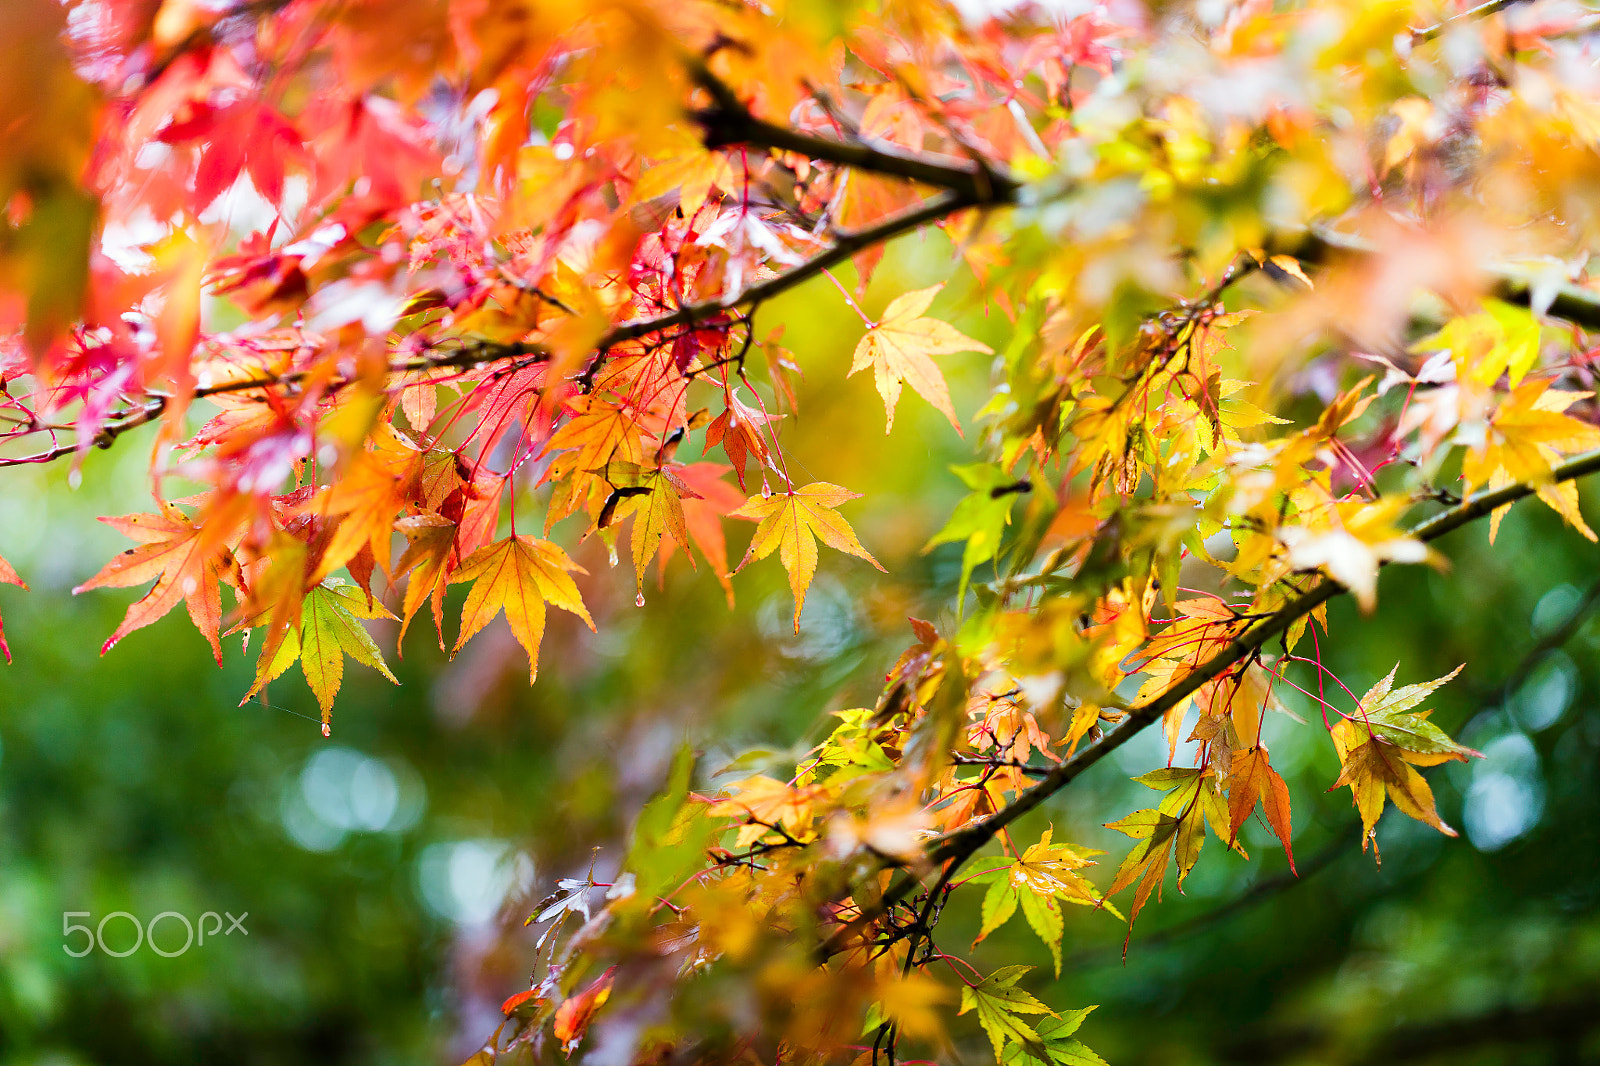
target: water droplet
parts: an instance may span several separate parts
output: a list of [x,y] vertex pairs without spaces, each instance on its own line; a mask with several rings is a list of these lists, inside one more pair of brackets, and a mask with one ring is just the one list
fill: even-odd
[[69,488],[76,490],[82,485],[82,474],[80,468],[74,467],[69,471],[68,478]]
[[331,724],[324,722],[321,727],[322,735],[326,738],[331,736]]
[[772,494],[772,489],[765,475],[763,475],[761,490],[761,494],[764,499],[770,498]]
[[618,556],[615,543],[607,545],[609,564],[613,567],[618,566]]
[[636,606],[641,608],[645,606],[646,602],[645,597],[641,590],[637,595],[635,600]]

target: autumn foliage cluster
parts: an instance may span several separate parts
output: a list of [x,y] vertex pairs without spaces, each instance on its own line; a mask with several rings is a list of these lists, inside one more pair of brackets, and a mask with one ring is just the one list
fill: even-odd
[[[104,519],[134,543],[75,591],[144,587],[104,649],[182,605],[221,663],[225,634],[245,633],[258,690],[297,668],[330,727],[347,660],[393,678],[365,619],[423,621],[454,652],[503,614],[536,680],[547,626],[593,623],[569,549],[598,537],[643,609],[657,569],[692,567],[734,599],[744,567],[782,565],[799,615],[818,568],[879,565],[850,524],[850,487],[794,475],[783,445],[808,353],[788,350],[770,303],[801,284],[835,286],[839,313],[863,318],[849,374],[871,372],[890,434],[908,404],[929,404],[971,442],[965,497],[927,545],[960,544],[960,577],[944,622],[915,620],[876,705],[837,712],[828,738],[797,764],[713,790],[687,750],[637,824],[615,881],[569,880],[539,911],[541,964],[477,1059],[592,1055],[601,1063],[845,1061],[935,1055],[980,1029],[1001,1066],[1099,1062],[1077,1036],[1090,1008],[1041,1002],[1018,965],[984,973],[938,933],[947,908],[976,912],[982,939],[1019,914],[1059,970],[1064,904],[1131,924],[1168,883],[1181,889],[1209,837],[1241,854],[1240,828],[1259,816],[1294,862],[1292,799],[1260,737],[1286,686],[1310,692],[1369,845],[1386,804],[1445,833],[1424,769],[1476,756],[1435,726],[1405,663],[1359,698],[1321,671],[1329,599],[1347,592],[1370,613],[1385,564],[1445,564],[1430,542],[1535,495],[1589,539],[1575,479],[1600,467],[1588,330],[1600,327],[1600,296],[1586,272],[1600,232],[1600,93],[1584,11],[1557,3],[1219,2],[950,8],[937,0],[748,3],[726,0],[11,0],[0,58],[0,465],[81,461],[96,447],[150,447],[150,512]],[[1065,839],[1010,831],[1091,765],[1146,727],[1162,730],[1167,761],[1143,775],[1149,807],[1104,814],[1130,848],[1105,860]],[[957,285],[900,293],[874,321],[855,303],[891,240],[937,226]],[[992,366],[990,396],[963,419],[940,366],[952,356]],[[950,322],[975,307],[1007,323],[998,352]],[[875,424],[839,446],[871,450]]]

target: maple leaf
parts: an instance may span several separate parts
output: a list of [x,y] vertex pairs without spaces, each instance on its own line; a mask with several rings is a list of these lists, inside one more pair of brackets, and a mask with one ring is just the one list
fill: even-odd
[[1259,800],[1268,823],[1283,845],[1291,871],[1296,873],[1291,844],[1290,802],[1286,782],[1269,763],[1266,746],[1256,746],[1233,754],[1231,770],[1226,783],[1228,791],[1230,843],[1236,840],[1239,831]]
[[1380,565],[1387,562],[1420,563],[1434,558],[1426,544],[1402,533],[1394,525],[1394,520],[1406,506],[1406,501],[1391,498],[1372,503],[1349,502],[1339,504],[1336,510],[1339,526],[1322,530],[1292,525],[1279,530],[1279,536],[1289,547],[1288,559],[1291,566],[1305,569],[1320,568],[1349,589],[1364,613],[1370,613],[1375,608],[1377,577]]
[[668,464],[660,469],[643,475],[645,492],[629,498],[625,503],[625,510],[634,516],[630,537],[630,546],[641,596],[643,591],[645,569],[662,545],[663,537],[670,534],[672,541],[685,548],[690,543],[683,498],[697,495],[673,468],[678,464]]
[[1048,1050],[1039,1033],[1018,1015],[1053,1014],[1048,1008],[1031,994],[1013,986],[1032,968],[1025,966],[1009,966],[996,971],[977,985],[963,987],[959,1016],[975,1008],[979,1022],[990,1040],[997,1063],[1002,1062],[1002,1048],[1008,1041],[1017,1043],[1031,1055],[1042,1060],[1047,1058]]
[[1053,829],[1047,829],[1039,840],[1009,866],[972,878],[973,882],[990,881],[981,909],[982,926],[975,943],[979,942],[1009,919],[1020,906],[1029,925],[1051,951],[1057,976],[1061,966],[1060,946],[1064,925],[1057,900],[1092,907],[1101,907],[1120,920],[1122,916],[1115,906],[1104,900],[1091,884],[1074,871],[1093,864],[1087,856],[1104,853],[1051,842]]
[[912,971],[903,975],[893,975],[878,984],[875,993],[884,1018],[894,1023],[901,1035],[913,1039],[934,1039],[943,1035],[944,1027],[939,1013],[935,1008],[949,1000],[949,990],[935,980],[919,971]]
[[737,835],[738,845],[744,846],[764,835],[774,827],[780,827],[792,837],[804,839],[812,834],[814,791],[807,789],[797,788],[763,775],[756,775],[727,787],[728,797],[713,804],[709,812],[715,816],[740,818],[746,822]]
[[1436,679],[1393,689],[1392,684],[1398,668],[1398,664],[1362,697],[1357,714],[1340,722],[1336,727],[1335,741],[1352,740],[1359,743],[1363,732],[1386,741],[1405,751],[1406,761],[1425,766],[1451,760],[1466,762],[1471,757],[1482,757],[1481,753],[1456,743],[1426,717],[1431,711],[1411,712],[1413,708],[1460,673],[1465,664]]
[[333,702],[342,684],[345,655],[376,670],[395,685],[399,682],[387,666],[373,638],[361,624],[361,619],[394,618],[380,603],[370,603],[360,588],[332,577],[309,590],[301,604],[299,624],[269,635],[258,659],[256,678],[242,702],[247,701],[299,660],[303,675],[320,705],[324,727],[330,722]]
[[1036,1033],[1044,1044],[1047,1057],[1040,1059],[1018,1042],[1008,1042],[1002,1060],[1003,1066],[1023,1066],[1028,1062],[1038,1062],[1045,1066],[1107,1066],[1099,1055],[1073,1036],[1086,1018],[1098,1006],[1091,1006],[1061,1013],[1058,1017],[1042,1020],[1036,1028]]
[[973,491],[958,503],[947,524],[927,542],[923,549],[924,554],[943,543],[963,542],[962,568],[958,589],[957,604],[962,603],[972,571],[979,565],[995,557],[999,550],[1005,527],[1010,523],[1012,505],[1016,501],[1019,486],[1028,483],[1006,475],[999,466],[992,464],[973,464],[949,468]]
[[1527,309],[1491,299],[1484,301],[1482,311],[1453,319],[1440,330],[1414,343],[1410,350],[1416,352],[1447,350],[1467,370],[1473,379],[1483,384],[1491,384],[1504,373],[1515,388],[1537,362],[1541,345],[1541,329],[1537,318]]
[[373,435],[373,447],[353,455],[349,464],[333,482],[297,508],[295,513],[320,517],[332,525],[316,567],[309,580],[316,581],[349,562],[365,548],[387,572],[395,517],[406,502],[408,482],[421,471],[420,453],[397,435],[390,425],[381,424]]
[[[0,583],[15,585],[27,590],[27,586],[8,562],[0,557]],[[3,654],[8,664],[13,660],[4,635],[3,623],[0,623],[0,654]]]
[[[682,465],[675,472],[693,493],[682,497],[685,530],[694,546],[706,560],[723,589],[729,608],[734,606],[734,591],[730,577],[722,518],[731,515],[743,506],[746,496],[720,478],[730,468],[724,464],[700,462]],[[660,571],[662,575],[677,543],[669,538],[660,544]],[[693,557],[685,544],[685,554]]]
[[773,465],[771,450],[762,432],[762,426],[778,421],[782,416],[765,413],[752,408],[740,401],[736,386],[724,389],[725,410],[710,422],[706,429],[706,445],[708,449],[720,444],[731,463],[741,488],[745,487],[745,472],[750,457],[754,456],[758,463],[766,468]]
[[904,294],[891,301],[882,318],[869,329],[856,348],[849,376],[870,367],[886,410],[886,434],[891,431],[903,383],[909,383],[915,391],[946,416],[959,435],[962,431],[952,406],[946,381],[931,356],[970,352],[994,354],[990,347],[961,333],[946,322],[924,316],[942,285]]
[[1160,888],[1168,865],[1176,857],[1179,889],[1198,859],[1203,844],[1207,822],[1216,836],[1229,840],[1233,848],[1243,853],[1228,831],[1229,816],[1220,793],[1211,784],[1210,770],[1165,767],[1133,779],[1151,788],[1168,793],[1156,808],[1137,811],[1107,826],[1139,841],[1120,865],[1115,878],[1105,895],[1111,896],[1138,881],[1129,921],[1131,926],[1152,892]]
[[1408,816],[1432,826],[1449,836],[1457,836],[1457,832],[1442,821],[1437,812],[1431,790],[1422,776],[1402,759],[1401,750],[1382,740],[1374,738],[1343,753],[1341,773],[1332,788],[1349,786],[1363,823],[1363,848],[1382,812],[1385,793]]
[[579,396],[567,402],[573,413],[571,419],[552,435],[543,450],[545,454],[566,449],[575,449],[573,461],[579,470],[602,470],[613,458],[638,465],[644,459],[644,447],[637,419],[624,407],[596,396]]
[[[1591,394],[1551,389],[1549,380],[1533,380],[1519,386],[1494,410],[1483,445],[1469,449],[1462,461],[1462,477],[1469,491],[1486,483],[1493,490],[1520,480],[1536,484],[1538,496],[1590,541],[1597,539],[1581,514],[1576,484],[1571,483],[1551,484],[1551,471],[1563,455],[1600,447],[1600,428],[1564,413],[1571,405]],[[1490,518],[1490,540],[1492,544],[1508,507],[1501,507]]]
[[819,538],[830,547],[866,560],[882,572],[887,572],[861,545],[852,529],[835,511],[841,504],[860,496],[835,485],[819,482],[768,497],[752,496],[733,516],[756,520],[759,524],[743,559],[735,570],[740,571],[753,560],[764,559],[776,549],[780,551],[780,560],[789,574],[791,588],[795,597],[794,630],[799,633],[799,621],[806,593],[815,573],[818,555],[815,540]]
[[1457,833],[1439,818],[1429,784],[1412,766],[1429,766],[1452,760],[1465,762],[1482,754],[1458,744],[1426,718],[1429,712],[1412,712],[1413,708],[1460,672],[1461,667],[1435,680],[1392,689],[1397,666],[1362,697],[1356,714],[1341,720],[1333,727],[1332,738],[1343,767],[1332,789],[1349,785],[1364,826],[1363,848],[1383,810],[1385,794],[1407,815],[1453,837]]
[[569,1057],[587,1031],[595,1013],[608,1000],[613,984],[615,967],[611,967],[581,992],[564,1000],[555,1012],[552,1031],[554,1036],[562,1042],[563,1052]]
[[121,624],[104,643],[100,652],[104,654],[129,633],[155,622],[183,600],[194,623],[211,645],[215,660],[221,665],[219,631],[221,618],[220,581],[226,578],[238,588],[228,543],[237,533],[228,519],[218,515],[199,526],[171,504],[164,504],[160,514],[138,514],[100,519],[139,544],[112,559],[93,577],[73,589],[74,594],[101,587],[128,587],[156,579],[149,592],[129,607]]
[[452,655],[503,610],[514,635],[529,657],[531,682],[537,677],[539,647],[544,633],[546,602],[577,615],[593,630],[595,626],[570,575],[583,572],[560,547],[548,541],[525,535],[514,535],[473,552],[449,580],[453,582],[474,581],[463,607],[460,631]]
[[393,527],[407,538],[408,544],[394,568],[394,580],[409,576],[403,600],[399,641],[403,642],[409,624],[425,600],[430,600],[440,647],[444,651],[442,624],[443,599],[454,561],[456,525],[438,514],[425,513],[398,519]]

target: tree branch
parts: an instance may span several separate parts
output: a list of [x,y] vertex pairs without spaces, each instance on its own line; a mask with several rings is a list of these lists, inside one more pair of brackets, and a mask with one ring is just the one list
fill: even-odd
[[857,170],[902,178],[946,190],[973,204],[1013,204],[1023,184],[987,161],[946,161],[923,154],[913,154],[889,145],[874,145],[823,138],[763,120],[752,114],[735,93],[699,60],[688,61],[691,78],[712,98],[713,106],[690,113],[692,118],[701,126],[707,148],[747,145],[792,153]]
[[728,296],[687,305],[669,313],[624,323],[607,332],[595,346],[601,352],[612,346],[668,329],[693,324],[746,305],[762,303],[812,278],[852,257],[856,253],[967,208],[999,206],[997,201],[978,201],[955,192],[946,192],[863,229],[839,233],[830,247],[784,272]]
[[[1544,314],[1593,330],[1600,330],[1600,293],[1573,284],[1563,284],[1547,289],[1525,271],[1496,264],[1487,264],[1479,268],[1491,280],[1490,294],[1502,301],[1524,307],[1537,308]],[[1362,237],[1319,227],[1296,236],[1283,237],[1273,249],[1309,263],[1322,264],[1339,254],[1361,257],[1378,254],[1378,247]],[[1547,298],[1548,306],[1541,306]]]
[[[450,349],[443,354],[424,356],[389,365],[385,373],[389,375],[428,370],[466,367],[518,357],[534,362],[548,360],[549,352],[540,345],[524,343],[481,342]],[[108,449],[121,435],[155,420],[166,410],[174,397],[156,393],[150,400],[110,415],[88,446]],[[285,374],[228,381],[194,390],[191,399],[297,385],[310,377],[311,371],[301,370]],[[33,455],[0,459],[0,468],[49,462],[75,453],[85,446],[76,441],[71,444],[58,445]],[[340,377],[329,383],[330,390],[342,389],[360,378]]]
[[1432,26],[1413,30],[1411,34],[1411,41],[1413,45],[1433,40],[1441,36],[1456,25],[1480,19],[1499,12],[1525,0],[1488,0],[1479,5],[1450,17]]

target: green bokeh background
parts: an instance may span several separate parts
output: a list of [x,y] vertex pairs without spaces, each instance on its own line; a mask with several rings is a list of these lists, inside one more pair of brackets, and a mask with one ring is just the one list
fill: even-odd
[[[220,672],[181,611],[97,656],[132,593],[69,591],[126,544],[92,517],[145,509],[147,442],[134,436],[88,458],[76,489],[65,468],[6,470],[0,491],[0,548],[34,588],[0,590],[15,662],[0,677],[0,1063],[429,1063],[462,1059],[494,1027],[501,998],[526,986],[533,936],[520,921],[559,877],[606,870],[632,817],[685,737],[715,766],[754,748],[798,752],[821,736],[824,712],[870,701],[914,614],[948,623],[960,546],[919,552],[964,490],[947,465],[972,461],[991,360],[975,354],[943,359],[969,440],[908,389],[890,437],[869,375],[844,378],[862,324],[833,287],[821,281],[761,311],[761,328],[780,323],[806,372],[800,414],[783,429],[796,479],[834,481],[866,495],[843,512],[890,573],[826,552],[797,638],[784,573],[773,558],[736,577],[737,607],[730,613],[712,576],[676,560],[639,609],[626,557],[615,572],[594,540],[575,548],[599,634],[554,615],[536,688],[501,622],[448,663],[421,619],[407,640],[398,689],[351,663],[327,741],[297,672],[241,707],[252,665],[233,637]],[[978,965],[1035,964],[1046,1000],[1060,1007],[1100,1004],[1080,1035],[1112,1062],[1595,1061],[1600,1050],[1586,1033],[1600,1015],[1600,928],[1597,871],[1600,620],[1585,620],[1537,656],[1600,574],[1600,553],[1540,506],[1520,504],[1491,549],[1480,525],[1441,544],[1454,570],[1397,569],[1383,577],[1380,612],[1364,619],[1346,602],[1333,608],[1326,662],[1358,693],[1399,661],[1402,684],[1469,666],[1436,700],[1438,722],[1491,758],[1428,772],[1446,821],[1474,830],[1453,841],[1391,814],[1381,825],[1382,867],[1359,851],[1347,792],[1328,793],[1337,764],[1309,702],[1288,694],[1309,724],[1271,718],[1267,740],[1291,784],[1300,880],[1286,880],[1283,854],[1257,825],[1245,832],[1251,863],[1209,845],[1187,888],[1146,911],[1122,961],[1123,929],[1105,914],[1069,914],[1064,975],[1051,986],[1048,955],[1019,919],[976,952]],[[65,953],[65,913],[247,913],[247,935],[216,936],[169,960],[144,947],[123,958]],[[1061,838],[1123,852],[1103,827],[1152,795],[1127,779],[1163,761],[1153,736],[1127,746],[1016,831],[1020,841],[1053,824]],[[937,235],[896,246],[863,302],[873,315],[895,294],[942,279],[948,246]],[[953,283],[934,309],[1000,350],[1012,338],[1004,316],[984,313]],[[966,918],[951,912],[940,940],[965,947],[975,932],[975,895]],[[964,1062],[983,1062],[987,1044],[962,1018],[955,1027]],[[133,930],[114,918],[105,937],[119,951]],[[167,921],[159,943],[175,949],[182,929]],[[730,555],[742,553],[747,528],[730,528]]]

